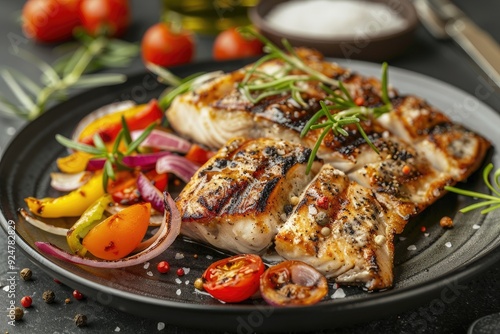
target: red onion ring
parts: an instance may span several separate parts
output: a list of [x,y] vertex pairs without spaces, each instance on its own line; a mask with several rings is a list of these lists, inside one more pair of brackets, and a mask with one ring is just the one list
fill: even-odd
[[[140,154],[129,156],[124,157],[122,161],[126,166],[133,168],[138,167],[146,169],[154,167],[158,160],[161,158],[172,154],[171,152],[161,151],[163,152],[148,153]],[[106,160],[103,158],[99,158],[97,159],[90,159],[86,167],[86,171],[92,171],[99,170],[103,168]]]
[[160,192],[144,174],[139,172],[137,179],[137,187],[142,198],[147,202],[151,203],[152,208],[162,213],[164,212],[165,208],[164,206],[162,193]]
[[[178,136],[168,132],[154,129],[146,138],[140,145],[140,147],[146,147],[155,148],[172,152],[187,153],[191,146],[190,142]],[[132,140],[134,140],[140,136],[143,132],[143,130],[138,130],[131,133]]]
[[62,260],[77,264],[93,267],[111,269],[128,267],[144,263],[158,256],[162,253],[173,243],[180,232],[181,220],[180,214],[170,194],[165,191],[164,196],[165,213],[164,214],[164,222],[157,233],[158,236],[147,248],[140,252],[122,259],[112,261],[108,260],[97,260],[85,258],[69,253],[50,243],[46,242],[35,242],[35,244],[42,253],[55,257]]
[[187,183],[189,181],[199,168],[199,166],[190,161],[184,157],[175,155],[167,155],[157,160],[156,167],[156,172],[159,174],[167,173],[171,173],[177,176],[183,181]]

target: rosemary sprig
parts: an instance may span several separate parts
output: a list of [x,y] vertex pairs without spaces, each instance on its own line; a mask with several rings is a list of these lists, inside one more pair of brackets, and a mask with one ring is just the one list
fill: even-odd
[[103,74],[89,74],[89,72],[109,66],[127,65],[137,54],[139,50],[138,46],[127,42],[109,39],[103,36],[94,38],[80,34],[76,36],[80,41],[79,46],[75,51],[62,57],[52,66],[24,50],[18,48],[17,55],[26,61],[35,65],[42,72],[41,83],[36,83],[19,72],[12,69],[2,69],[0,75],[6,83],[18,102],[12,102],[0,95],[0,110],[6,114],[20,117],[29,120],[33,120],[43,113],[52,102],[68,98],[70,88],[86,88],[118,84],[126,81],[126,75],[109,73]]
[[[109,179],[115,180],[115,168],[121,170],[128,170],[132,169],[123,163],[123,159],[136,151],[140,145],[156,126],[156,123],[152,123],[143,131],[139,137],[132,141],[130,132],[123,116],[122,117],[122,127],[115,140],[110,151],[97,133],[93,137],[94,146],[85,144],[67,138],[61,135],[57,134],[55,138],[61,144],[66,147],[93,155],[93,159],[105,158],[103,170],[103,189],[106,191]],[[123,141],[125,145],[125,150],[124,152],[120,150],[120,146]]]
[[[348,132],[344,128],[346,125],[355,124],[359,132],[363,138],[372,149],[379,154],[379,151],[371,141],[359,122],[371,118],[377,118],[393,109],[388,93],[388,67],[387,63],[383,63],[382,68],[381,90],[382,94],[381,98],[384,103],[382,106],[371,108],[357,105],[347,89],[340,81],[338,84],[338,90],[334,90],[325,85],[319,86],[328,94],[324,101],[320,101],[321,109],[306,123],[300,135],[302,139],[309,131],[324,128],[321,134],[318,138],[314,146],[308,162],[306,173],[308,174],[310,171],[318,150],[329,131],[331,131],[336,135],[349,136]],[[328,106],[325,101],[329,102]]]
[[490,163],[484,168],[482,176],[483,176],[483,180],[486,185],[493,194],[494,195],[490,195],[472,191],[465,190],[450,186],[445,186],[445,190],[456,193],[460,195],[481,199],[483,199],[483,201],[476,203],[470,205],[466,207],[459,210],[460,212],[465,213],[481,208],[485,208],[481,212],[481,214],[486,214],[490,212],[500,208],[500,168],[496,169],[493,175],[494,185],[492,185],[489,179],[490,178],[490,174],[494,167],[492,163]]

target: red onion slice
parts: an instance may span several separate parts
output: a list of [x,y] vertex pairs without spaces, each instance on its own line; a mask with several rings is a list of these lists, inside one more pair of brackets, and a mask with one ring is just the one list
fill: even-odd
[[103,117],[110,114],[123,111],[132,108],[137,104],[133,101],[128,100],[126,101],[122,101],[109,104],[101,107],[93,111],[89,114],[80,120],[74,131],[72,135],[72,140],[77,141],[82,131],[91,123],[95,120]]
[[29,214],[26,210],[21,208],[19,212],[24,219],[29,223],[34,226],[42,230],[55,235],[65,236],[66,237],[68,230],[67,228],[63,228],[48,224],[40,220],[35,218]]
[[158,256],[162,253],[173,243],[180,232],[181,220],[180,214],[170,194],[164,192],[164,203],[165,209],[164,218],[164,222],[157,233],[158,237],[147,248],[140,252],[122,259],[116,260],[97,260],[85,258],[71,254],[52,244],[47,242],[35,242],[35,244],[41,252],[65,261],[88,266],[93,267],[111,269],[128,267],[144,263]]
[[161,151],[163,152],[148,153],[133,155],[124,157],[122,161],[124,164],[130,167],[141,167],[143,168],[154,167],[158,159],[165,156],[173,154],[171,152]]
[[142,198],[147,202],[151,203],[152,208],[158,211],[163,213],[164,211],[163,195],[162,194],[143,173],[138,173],[137,182],[137,187]]
[[[154,129],[148,136],[140,145],[142,147],[146,147],[155,148],[167,151],[182,153],[187,153],[191,146],[190,142],[178,136],[168,132]],[[143,130],[132,131],[131,136],[133,140],[134,140],[140,136],[143,132]]]
[[175,175],[185,182],[189,182],[189,181],[199,168],[199,166],[190,161],[184,157],[175,155],[168,155],[157,160],[156,166],[156,172],[159,174],[167,173],[171,173]]
[[55,189],[61,191],[71,191],[76,189],[84,185],[90,178],[92,174],[88,171],[84,171],[72,174],[66,173],[57,173],[55,172],[50,174],[51,178],[51,186]]

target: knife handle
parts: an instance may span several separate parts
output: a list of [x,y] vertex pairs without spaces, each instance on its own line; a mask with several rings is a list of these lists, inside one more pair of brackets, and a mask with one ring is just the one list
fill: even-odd
[[447,33],[455,40],[482,69],[499,88],[500,86],[500,47],[496,41],[488,34],[476,25],[476,24],[466,17],[461,17],[447,24],[446,29]]

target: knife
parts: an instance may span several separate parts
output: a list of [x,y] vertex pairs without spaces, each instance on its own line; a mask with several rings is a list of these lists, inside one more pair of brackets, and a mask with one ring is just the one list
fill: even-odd
[[467,53],[490,79],[500,88],[500,46],[491,36],[479,27],[471,20],[457,7],[453,3],[448,0],[415,0],[414,4],[420,19],[429,32],[438,39],[451,38]]

